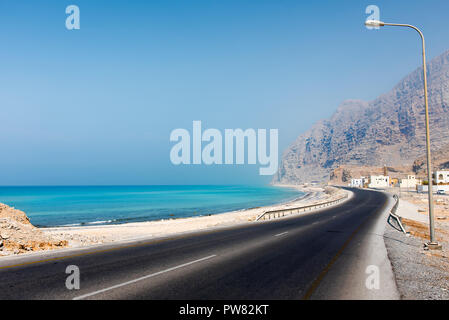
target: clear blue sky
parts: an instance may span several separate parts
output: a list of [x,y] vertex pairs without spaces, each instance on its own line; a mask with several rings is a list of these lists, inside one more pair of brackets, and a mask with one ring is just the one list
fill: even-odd
[[[330,116],[342,101],[353,98],[370,100],[385,92],[420,64],[420,44],[413,30],[393,28],[370,32],[363,25],[366,5],[373,4],[380,6],[382,20],[415,24],[422,28],[427,38],[429,59],[449,49],[448,0],[410,1],[318,1],[246,0],[208,1],[184,0],[121,1],[1,0],[0,5],[0,185],[135,184],[223,184],[267,183],[270,178],[258,176],[260,166],[173,166],[169,160],[170,132],[176,128],[191,128],[193,120],[201,120],[207,128],[279,128],[280,152],[316,121]],[[77,4],[81,11],[81,30],[69,31],[65,28],[65,7],[71,4]]]

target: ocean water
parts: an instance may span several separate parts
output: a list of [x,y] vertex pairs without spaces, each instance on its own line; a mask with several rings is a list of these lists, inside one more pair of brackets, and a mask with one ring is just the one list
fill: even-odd
[[238,210],[274,204],[291,200],[305,195],[294,189],[269,186],[73,186],[62,186],[60,187],[0,187],[0,202],[16,208],[25,212],[35,226],[43,227],[62,226],[116,224],[216,214],[234,210]]

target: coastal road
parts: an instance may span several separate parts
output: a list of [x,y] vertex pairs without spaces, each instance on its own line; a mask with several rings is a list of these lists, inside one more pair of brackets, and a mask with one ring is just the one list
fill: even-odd
[[[393,299],[398,297],[388,260],[384,251],[382,227],[386,224],[385,208],[390,205],[389,197],[381,192],[353,189],[354,196],[343,204],[311,213],[265,222],[255,222],[237,226],[175,236],[168,238],[110,245],[94,248],[56,252],[40,256],[19,257],[12,259],[0,259],[0,299],[230,299],[234,300],[247,299],[263,300],[302,299],[378,298]],[[66,289],[66,268],[71,265],[78,266],[80,273],[80,290],[70,290]],[[367,288],[365,282],[371,271],[380,278],[380,288]]]

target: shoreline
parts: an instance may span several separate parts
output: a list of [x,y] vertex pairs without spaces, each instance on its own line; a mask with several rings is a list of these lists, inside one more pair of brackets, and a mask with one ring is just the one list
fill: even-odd
[[276,185],[276,187],[282,187],[293,188],[306,194],[294,199],[267,206],[237,210],[203,216],[177,218],[140,222],[134,222],[119,224],[97,225],[87,225],[67,227],[60,227],[38,228],[45,234],[55,239],[68,241],[70,247],[81,247],[89,245],[104,244],[114,242],[126,241],[145,238],[148,239],[157,238],[176,234],[207,230],[209,229],[236,225],[254,222],[258,215],[268,210],[272,210],[285,209],[294,206],[299,206],[311,204],[325,200],[334,195],[326,192],[324,188],[289,185]]
[[[44,252],[78,249],[138,241],[160,239],[192,233],[217,230],[229,227],[249,225],[255,223],[270,223],[263,221],[256,222],[256,218],[267,211],[287,210],[299,207],[317,204],[341,198],[343,194],[350,194],[346,199],[351,199],[352,192],[330,186],[316,187],[284,185],[282,187],[294,188],[304,194],[282,202],[270,205],[231,211],[203,216],[197,216],[140,222],[134,222],[118,224],[100,225],[88,225],[40,228],[33,226],[24,212],[5,205],[0,206],[0,257],[46,253]],[[322,210],[318,208],[306,212],[308,213]],[[306,213],[298,213],[298,216]]]
[[189,216],[179,217],[174,216],[157,218],[149,220],[139,220],[135,221],[124,219],[116,219],[100,221],[83,222],[58,225],[46,225],[32,224],[37,228],[41,230],[65,228],[79,228],[90,227],[113,226],[121,226],[131,224],[146,223],[150,222],[167,221],[193,218],[206,217],[230,213],[233,212],[240,212],[249,210],[265,208],[287,204],[293,202],[298,201],[308,196],[308,192],[302,187],[294,185],[284,185],[270,184],[271,187],[284,188],[293,189],[304,194],[299,196],[297,195],[280,200],[271,204],[256,206],[252,206],[244,207],[240,209],[220,211],[209,213],[197,214]]

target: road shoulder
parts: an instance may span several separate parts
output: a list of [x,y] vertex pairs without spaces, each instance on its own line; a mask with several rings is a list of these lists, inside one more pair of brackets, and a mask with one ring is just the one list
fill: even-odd
[[400,199],[397,215],[401,217],[404,226],[407,232],[411,232],[408,236],[399,231],[399,227],[393,219],[386,227],[384,237],[389,259],[393,267],[396,283],[402,299],[409,300],[444,300],[449,299],[449,258],[448,243],[444,228],[437,223],[437,236],[443,245],[443,251],[428,251],[424,250],[424,244],[428,238],[428,225],[426,216],[418,212],[418,207],[414,204],[405,200]]

